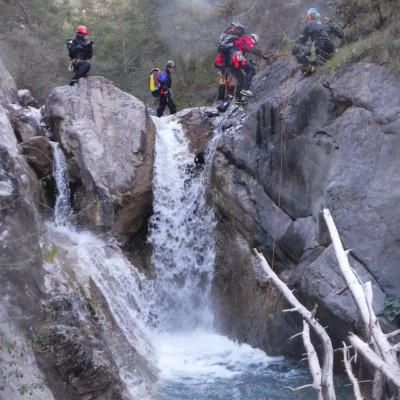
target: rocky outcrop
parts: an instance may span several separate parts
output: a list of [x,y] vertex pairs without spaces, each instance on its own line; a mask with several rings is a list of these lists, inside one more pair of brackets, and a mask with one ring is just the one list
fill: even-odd
[[[385,296],[400,298],[400,270],[398,266],[400,228],[397,205],[400,198],[397,154],[400,148],[400,101],[397,94],[400,88],[400,83],[382,67],[363,62],[329,76],[321,70],[306,79],[299,73],[293,75],[296,67],[292,61],[280,60],[259,74],[254,83],[256,98],[244,109],[230,109],[222,123],[223,131],[214,160],[210,192],[217,208],[219,223],[217,231],[217,275],[214,283],[216,303],[222,330],[254,345],[263,347],[271,354],[283,352],[293,354],[297,353],[296,345],[288,345],[287,339],[298,327],[279,314],[284,305],[271,299],[271,289],[260,276],[255,258],[251,251],[254,247],[262,251],[273,268],[296,290],[296,294],[311,308],[317,303],[319,318],[336,340],[340,341],[349,329],[359,331],[359,317],[349,293],[336,294],[345,286],[337,267],[321,212],[325,207],[330,209],[346,249],[351,249],[350,262],[364,281],[370,280],[373,285],[376,313],[383,313]],[[276,323],[286,328],[272,341],[267,340]],[[267,309],[260,306],[260,297],[265,299],[264,305],[272,302],[274,306]],[[236,243],[242,243],[240,252]]]
[[39,195],[36,178],[25,159],[18,151],[16,139],[6,109],[0,105],[0,235],[1,239],[0,286],[0,343],[2,351],[0,353],[1,366],[0,371],[0,397],[17,400],[25,398],[28,393],[34,399],[53,400],[52,392],[43,384],[45,379],[38,368],[34,352],[29,344],[32,339],[32,328],[40,311],[40,300],[43,295],[43,279],[42,260],[40,246],[40,235],[43,227],[38,209]]
[[53,162],[53,150],[49,141],[45,137],[41,136],[35,136],[28,139],[21,143],[19,147],[22,153],[25,157],[29,164],[35,172],[37,177],[40,179],[50,176],[52,174]]
[[112,356],[106,345],[102,339],[97,327],[93,325],[92,321],[86,318],[85,314],[90,315],[86,310],[79,297],[72,294],[57,294],[44,304],[45,318],[36,328],[34,346],[39,363],[53,389],[54,396],[58,399],[62,399],[70,397],[75,398],[114,400],[127,399],[123,394],[123,389],[118,377],[118,372]]
[[41,119],[41,115],[39,110],[35,108],[29,106],[25,107],[15,104],[7,104],[6,106],[8,111],[9,117],[13,127],[16,136],[19,143],[25,141],[29,139],[37,136],[41,136],[45,137],[45,131],[41,125],[40,121]]
[[[154,365],[143,358],[121,332],[116,324],[100,289],[92,282],[79,282],[73,279],[73,268],[60,273],[51,262],[55,256],[56,248],[50,247],[51,240],[46,238],[44,219],[49,217],[53,199],[46,198],[43,187],[49,184],[52,173],[53,157],[52,147],[46,136],[47,128],[42,124],[40,111],[30,106],[32,100],[26,91],[19,91],[19,98],[3,76],[0,91],[3,95],[0,108],[0,205],[1,269],[0,292],[2,300],[0,304],[0,345],[5,351],[0,352],[0,397],[17,400],[27,397],[39,400],[87,399],[108,400],[131,399],[133,390],[141,399],[150,399],[156,372]],[[126,113],[135,116],[139,131],[130,131],[134,123],[127,117],[127,125],[118,125],[124,132],[115,142],[109,141],[107,149],[115,158],[108,171],[104,164],[100,166],[109,175],[112,168],[116,175],[127,172],[120,180],[106,181],[114,190],[122,190],[124,182],[126,193],[115,192],[108,200],[116,210],[112,226],[117,234],[129,234],[149,213],[151,198],[152,150],[154,133],[145,108],[129,95]],[[72,180],[81,185],[82,172],[75,164],[71,170]],[[109,94],[124,98],[124,94],[116,89],[109,83],[105,83]],[[126,375],[131,386],[128,390],[123,383]],[[107,128],[99,123],[99,128],[107,137]],[[140,130],[140,118],[147,131]],[[114,98],[114,102],[124,109],[123,104]],[[113,109],[105,117],[112,118]],[[45,192],[55,191],[51,185]],[[133,366],[130,372],[125,365]],[[122,162],[124,170],[118,169]],[[88,286],[88,294],[83,288]],[[90,87],[95,93],[97,88]],[[129,139],[129,134],[136,135]]]
[[46,120],[50,124],[55,140],[60,142],[75,168],[75,180],[78,182],[73,189],[73,206],[79,221],[94,229],[110,232],[121,239],[125,238],[139,230],[151,212],[152,194],[151,187],[155,129],[143,103],[134,97],[117,89],[111,82],[101,77],[91,77],[87,80],[83,79],[73,87],[59,87],[52,90],[46,105]]

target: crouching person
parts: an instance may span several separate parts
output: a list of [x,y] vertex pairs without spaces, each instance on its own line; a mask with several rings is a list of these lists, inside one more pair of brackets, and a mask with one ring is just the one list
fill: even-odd
[[91,69],[91,65],[88,60],[90,60],[93,56],[93,42],[89,40],[89,31],[87,27],[83,26],[78,26],[76,30],[76,35],[75,39],[67,39],[67,46],[71,63],[72,70],[74,71],[74,75],[69,85],[72,86],[77,83],[79,79],[83,77],[87,77],[90,69]]

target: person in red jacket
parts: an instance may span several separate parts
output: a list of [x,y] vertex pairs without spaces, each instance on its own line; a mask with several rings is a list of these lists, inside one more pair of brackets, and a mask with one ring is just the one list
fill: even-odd
[[235,40],[234,45],[235,50],[234,50],[231,62],[232,64],[232,71],[234,76],[237,80],[237,82],[235,94],[237,102],[242,102],[242,95],[248,97],[254,97],[254,94],[250,91],[251,83],[256,71],[252,61],[247,59],[247,55],[250,53],[267,60],[269,59],[268,55],[264,54],[257,46],[259,39],[258,35],[254,34],[241,36]]
[[232,76],[231,67],[226,65],[225,64],[222,54],[218,53],[216,57],[214,62],[214,66],[218,69],[218,84],[217,105],[217,109],[221,112],[226,111],[230,103],[234,97],[235,90],[235,86],[234,77]]

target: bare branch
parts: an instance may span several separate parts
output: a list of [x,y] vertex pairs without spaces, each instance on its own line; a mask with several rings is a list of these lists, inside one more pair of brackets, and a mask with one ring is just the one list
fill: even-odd
[[355,350],[361,354],[370,365],[374,367],[374,369],[380,372],[396,387],[400,390],[400,368],[395,369],[390,365],[389,365],[383,360],[364,342],[357,336],[353,334],[350,334],[349,339]]
[[304,389],[309,388],[314,386],[311,384],[306,384],[308,385],[304,385],[296,388],[293,388],[289,386],[288,388],[292,390],[293,392],[297,392]]
[[388,339],[396,336],[400,334],[400,329],[397,330],[390,333],[386,334],[386,336]]
[[300,332],[290,337],[289,340],[291,340],[297,337],[302,335],[304,333]]
[[311,374],[313,378],[313,382],[312,387],[317,391],[318,395],[318,399],[322,400],[321,385],[321,369],[317,354],[314,347],[311,342],[309,326],[303,319],[303,340],[305,348],[307,352],[308,360]]
[[240,15],[239,15],[235,18],[238,19],[251,12],[255,5],[255,2],[253,2],[252,6],[246,11]]
[[340,295],[344,293],[345,291],[349,289],[347,285],[345,287],[335,292],[336,294]]
[[353,391],[355,395],[356,400],[363,400],[358,380],[355,377],[352,370],[351,363],[351,362],[354,358],[355,357],[350,357],[350,353],[349,348],[343,341],[343,360],[348,377],[353,386]]
[[323,362],[321,382],[321,389],[322,395],[325,400],[332,400],[336,399],[333,382],[333,353],[332,344],[329,336],[323,327],[316,321],[311,312],[306,309],[296,298],[286,285],[284,282],[282,282],[269,265],[262,254],[258,253],[256,249],[253,250],[258,257],[262,267],[265,272],[270,278],[279,291],[283,294],[287,301],[294,306],[304,319],[314,331],[321,342],[323,353]]
[[300,311],[296,308],[291,308],[293,309],[286,309],[281,312],[285,313],[294,312],[298,312]]
[[381,329],[377,318],[372,308],[372,291],[370,283],[363,285],[357,275],[351,267],[342,245],[338,232],[328,209],[324,209],[323,213],[332,241],[339,264],[340,269],[351,292],[354,300],[360,312],[364,323],[368,339],[371,335],[376,346],[375,351],[382,356],[383,360],[396,370],[399,368],[395,352]]

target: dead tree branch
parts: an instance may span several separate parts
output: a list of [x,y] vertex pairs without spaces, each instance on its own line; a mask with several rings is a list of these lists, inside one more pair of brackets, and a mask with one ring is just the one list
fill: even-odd
[[323,354],[323,363],[321,373],[321,388],[320,392],[322,396],[321,399],[326,400],[332,400],[336,399],[333,382],[333,350],[330,338],[323,327],[316,321],[311,312],[304,307],[296,298],[284,282],[282,282],[269,265],[262,254],[258,253],[256,249],[253,250],[258,257],[262,267],[265,272],[277,288],[283,295],[289,303],[293,305],[317,336],[322,344]]
[[349,339],[355,350],[359,352],[376,371],[374,387],[373,391],[377,393],[383,390],[384,381],[381,377],[381,373],[400,390],[400,367],[397,360],[396,354],[396,350],[389,342],[386,335],[382,331],[378,320],[372,308],[372,287],[370,282],[362,284],[359,278],[355,272],[351,267],[348,260],[347,253],[343,247],[337,230],[329,210],[324,209],[323,213],[332,241],[339,264],[340,268],[348,287],[359,310],[365,327],[367,341],[373,347],[371,348],[359,338],[353,334],[350,335]]
[[350,357],[350,350],[348,346],[343,341],[343,360],[347,374],[353,386],[353,391],[355,395],[356,400],[363,400],[363,397],[362,397],[358,379],[354,376],[353,371],[351,365],[351,363],[354,358],[354,356]]

